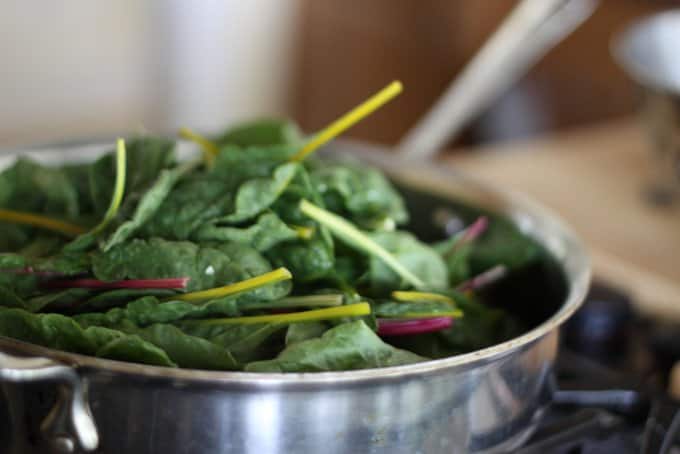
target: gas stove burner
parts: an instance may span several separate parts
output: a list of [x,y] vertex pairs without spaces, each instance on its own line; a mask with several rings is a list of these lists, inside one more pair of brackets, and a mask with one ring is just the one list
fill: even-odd
[[565,344],[561,350],[555,372],[557,382],[550,409],[534,434],[515,454],[680,454],[680,404],[666,395],[665,390],[670,366],[680,359],[680,343],[675,339],[671,342],[666,342],[680,331],[679,326],[670,326],[667,322],[645,319],[634,312],[627,294],[595,282],[586,302],[564,329]]
[[[600,380],[601,389],[557,389],[554,394],[552,407],[533,436],[516,454],[615,454],[680,454],[680,405],[663,394],[643,389],[619,389],[622,375],[614,371],[606,370],[594,363],[583,369],[584,364],[588,365],[590,360],[565,351],[559,363],[558,377],[563,375],[563,371],[579,367],[584,373],[583,380],[589,380],[594,367],[598,372],[595,377]],[[573,383],[572,379],[565,383]]]

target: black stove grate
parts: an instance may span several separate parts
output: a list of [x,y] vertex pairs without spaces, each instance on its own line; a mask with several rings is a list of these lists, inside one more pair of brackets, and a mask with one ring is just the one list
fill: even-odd
[[634,313],[626,295],[612,288],[595,285],[586,303],[564,329],[565,342],[556,366],[556,389],[553,395],[551,407],[534,434],[515,454],[680,454],[680,404],[669,397],[664,392],[670,366],[680,358],[680,354],[669,357],[669,342],[659,342],[659,334],[668,338],[668,332],[680,334],[680,326],[669,327],[667,323],[644,319]]

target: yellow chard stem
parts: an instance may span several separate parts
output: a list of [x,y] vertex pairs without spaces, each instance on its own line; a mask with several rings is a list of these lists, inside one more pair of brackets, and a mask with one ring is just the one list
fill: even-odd
[[463,312],[460,310],[452,310],[452,311],[432,313],[405,313],[400,315],[390,316],[390,318],[401,319],[410,319],[431,318],[444,317],[459,318],[463,316]]
[[426,292],[408,291],[394,291],[390,294],[394,299],[398,301],[409,302],[416,302],[420,301],[429,302],[444,302],[452,304],[455,304],[454,300],[448,296],[435,293]]
[[212,165],[214,159],[219,152],[217,145],[208,139],[196,133],[188,128],[184,127],[179,129],[179,136],[186,139],[191,141],[199,145],[203,149],[204,159],[208,165]]
[[299,238],[307,240],[312,238],[314,234],[314,228],[310,227],[294,225],[288,225],[288,227],[295,231],[297,234]]
[[126,175],[126,149],[124,139],[120,138],[117,140],[116,163],[116,179],[111,201],[102,221],[90,232],[94,234],[101,232],[116,216],[124,194]]
[[234,324],[278,323],[291,323],[317,321],[332,319],[337,318],[362,316],[370,314],[371,311],[369,303],[359,303],[335,307],[285,314],[278,314],[225,318],[201,320],[191,320],[182,323],[191,324],[211,325]]
[[[279,300],[265,303],[266,308],[291,308],[302,307],[325,306],[341,306],[343,302],[343,294],[320,294],[318,295],[311,295],[286,297]],[[255,309],[258,307],[254,304],[246,308],[249,309]]]
[[401,92],[403,87],[400,81],[394,81],[373,96],[332,123],[318,133],[291,158],[292,161],[300,161],[320,147],[336,137],[355,124],[376,110],[389,101]]
[[74,237],[86,232],[86,229],[81,226],[35,214],[3,209],[0,209],[0,221],[7,221],[19,224],[28,225],[54,231],[69,237]]
[[333,213],[323,209],[303,199],[300,203],[300,209],[302,213],[326,227],[335,235],[344,241],[350,246],[376,257],[381,260],[396,273],[415,288],[421,288],[425,286],[422,280],[410,271],[389,252],[362,232],[347,220]]
[[293,275],[285,268],[279,268],[275,270],[249,279],[221,287],[200,291],[176,295],[164,299],[164,301],[175,301],[198,302],[224,297],[241,293],[278,282],[291,279]]

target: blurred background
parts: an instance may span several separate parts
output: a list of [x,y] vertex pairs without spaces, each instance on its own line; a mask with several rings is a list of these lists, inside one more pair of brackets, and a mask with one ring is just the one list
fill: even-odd
[[[393,79],[403,80],[406,90],[391,106],[349,131],[349,136],[393,145],[426,110],[516,3],[512,1],[410,0],[273,0],[137,1],[95,2],[84,0],[49,2],[4,0],[0,20],[0,147],[81,138],[102,137],[142,130],[167,133],[186,125],[202,131],[215,131],[232,121],[266,115],[290,115],[308,132],[321,127]],[[465,145],[519,138],[603,121],[632,113],[638,93],[609,55],[610,36],[641,16],[679,3],[671,0],[604,0],[591,18],[564,41],[465,132],[459,142]]]

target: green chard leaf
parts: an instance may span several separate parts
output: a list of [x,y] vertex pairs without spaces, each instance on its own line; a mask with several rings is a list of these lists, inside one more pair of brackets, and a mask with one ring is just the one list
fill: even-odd
[[347,161],[341,163],[321,162],[314,167],[310,173],[313,184],[322,196],[326,207],[332,211],[348,215],[352,221],[364,227],[369,227],[377,221],[384,219],[392,219],[395,224],[405,224],[408,220],[408,215],[403,200],[391,183],[377,170],[355,162]]
[[171,360],[180,367],[187,368],[215,370],[238,370],[240,367],[236,360],[228,350],[221,346],[202,338],[186,334],[175,326],[166,324],[154,324],[145,328],[141,328],[129,323],[122,323],[117,329],[129,335],[135,335],[163,350]]
[[210,175],[202,174],[189,175],[171,191],[155,213],[140,230],[140,235],[148,238],[156,236],[168,239],[186,240],[190,238],[198,228],[209,223],[223,214],[230,211],[233,204],[233,194],[228,182]]
[[[272,270],[270,263],[255,250],[245,245],[234,243],[219,243],[198,245],[187,241],[168,241],[158,238],[146,240],[135,239],[116,246],[108,251],[92,254],[92,271],[98,279],[109,281],[131,279],[189,277],[187,292],[217,287],[259,275]],[[283,283],[255,290],[258,296],[288,288],[289,284]]]
[[453,237],[449,239],[434,245],[433,246],[445,262],[448,273],[450,285],[454,287],[472,277],[470,266],[470,256],[474,245],[469,243],[465,244],[458,244],[461,238]]
[[297,282],[309,282],[326,279],[332,276],[334,269],[334,258],[326,243],[320,238],[316,236],[310,240],[300,240],[283,242],[265,252],[267,257],[271,261],[274,266],[282,266],[290,270]]
[[285,343],[287,347],[300,342],[320,337],[331,327],[328,323],[321,321],[314,322],[310,322],[294,323],[289,325],[286,332]]
[[280,243],[283,242],[297,239],[298,235],[296,231],[292,229],[286,224],[275,214],[271,212],[265,212],[256,219],[255,223],[247,227],[233,227],[221,226],[211,223],[205,224],[201,227],[192,235],[192,239],[200,242],[211,241],[227,241],[249,245],[260,252],[265,252]]
[[283,145],[296,145],[302,142],[301,135],[297,125],[289,121],[281,119],[262,119],[253,121],[234,127],[230,128],[215,140],[219,146],[230,145],[236,145],[241,147]]
[[130,322],[137,326],[143,327],[156,323],[164,323],[175,322],[187,318],[202,318],[224,316],[236,317],[242,315],[239,309],[237,299],[225,299],[213,300],[199,305],[181,301],[166,301],[162,302],[152,296],[146,296],[130,302],[125,306],[113,308],[104,313],[95,312],[76,315],[75,320],[84,325],[95,325],[115,327],[124,322]]
[[18,309],[0,309],[0,335],[5,336],[55,349],[112,359],[139,362],[147,364],[176,367],[175,363],[168,358],[164,351],[137,336],[132,336],[118,331],[100,327],[91,327],[84,329],[77,324],[73,319],[59,314],[34,314]]
[[495,219],[489,225],[488,229],[475,243],[475,247],[471,250],[469,259],[472,274],[477,274],[497,265],[504,265],[510,270],[521,268],[531,264],[544,256],[544,252],[536,242],[519,231],[516,226],[504,219]]
[[229,350],[239,363],[245,364],[249,362],[263,359],[274,356],[277,352],[268,347],[267,343],[275,334],[283,330],[286,325],[273,323],[265,324],[231,325],[186,325],[181,328],[185,333],[208,340]]
[[78,190],[68,174],[60,168],[44,166],[28,158],[19,158],[13,166],[0,173],[0,208],[12,209],[26,212],[59,215],[67,219],[73,219],[81,214],[81,203]]
[[295,176],[299,166],[297,163],[284,163],[274,169],[271,177],[253,178],[245,182],[238,188],[234,202],[234,211],[230,214],[218,218],[215,222],[230,224],[238,223],[249,219],[259,214],[270,207],[278,198],[283,192]]
[[[393,255],[402,266],[409,270],[421,280],[424,288],[433,289],[444,289],[448,287],[448,274],[446,266],[441,258],[434,249],[418,240],[411,233],[400,231],[393,232],[375,232],[369,237]],[[371,286],[374,292],[382,294],[390,290],[405,288],[409,283],[399,276],[378,257],[371,257],[369,276]]]
[[133,213],[132,218],[122,223],[107,240],[101,249],[106,251],[128,239],[156,213],[165,199],[168,195],[173,187],[182,177],[200,164],[200,161],[189,161],[178,166],[172,169],[163,170],[149,190],[141,197]]
[[403,365],[424,361],[427,359],[413,353],[395,348],[385,343],[362,321],[355,321],[337,326],[327,331],[320,337],[294,343],[285,349],[273,360],[260,361],[247,364],[245,370],[251,372],[313,372],[350,370]]
[[[147,189],[157,179],[159,174],[165,169],[173,166],[175,162],[174,142],[163,138],[149,137],[143,137],[127,141],[126,148],[127,153],[126,166],[126,175],[125,194],[131,194],[138,193]],[[111,199],[116,178],[116,161],[115,152],[113,151],[102,156],[89,167],[89,184],[91,201],[99,218],[105,214]]]

